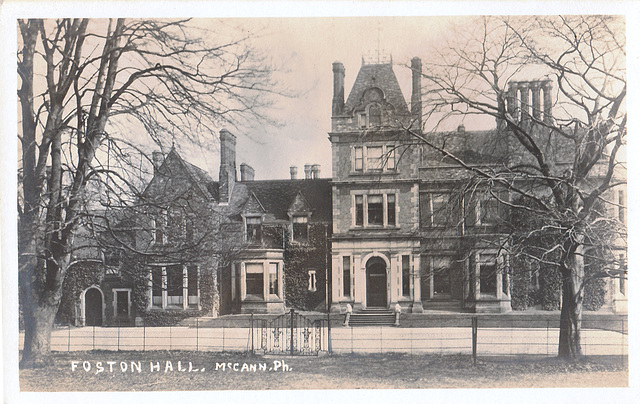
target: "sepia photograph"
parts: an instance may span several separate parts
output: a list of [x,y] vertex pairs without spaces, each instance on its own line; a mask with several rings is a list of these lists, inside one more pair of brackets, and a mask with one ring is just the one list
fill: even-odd
[[632,217],[627,189],[627,32],[633,33],[628,2],[598,3],[594,13],[574,6],[551,14],[537,2],[524,2],[507,13],[496,4],[487,12],[475,7],[460,16],[452,5],[437,12],[426,3],[362,2],[342,13],[324,9],[331,1],[271,4],[244,3],[237,9],[220,1],[190,9],[179,2],[159,12],[143,1],[134,9],[83,12],[72,7],[49,13],[11,1],[2,6],[3,57],[2,111],[3,161],[7,174],[2,180],[3,355],[5,402],[41,401],[48,393],[71,402],[106,398],[95,393],[120,392],[124,402],[144,400],[152,392],[199,399],[242,397],[273,402],[329,398],[389,400],[486,401],[519,395],[525,403],[559,392],[591,403],[613,397],[631,403],[629,307],[628,232]]

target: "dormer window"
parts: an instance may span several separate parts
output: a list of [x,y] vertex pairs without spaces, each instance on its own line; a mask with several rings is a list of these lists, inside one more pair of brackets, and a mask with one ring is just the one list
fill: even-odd
[[292,237],[292,241],[298,243],[304,244],[308,243],[309,234],[308,223],[308,216],[296,215],[292,216],[291,220],[292,232],[291,230]]
[[260,243],[262,240],[262,221],[261,217],[245,217],[245,238],[246,242],[253,243]]

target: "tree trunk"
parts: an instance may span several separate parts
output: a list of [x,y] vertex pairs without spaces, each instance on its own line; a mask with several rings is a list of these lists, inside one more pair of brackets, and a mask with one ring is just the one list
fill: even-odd
[[584,262],[583,253],[584,247],[581,245],[577,245],[569,252],[561,267],[561,272],[563,277],[562,284],[562,305],[561,310],[559,339],[558,356],[562,358],[577,359],[582,356],[580,339],[583,293],[582,285],[584,276]]
[[34,368],[47,366],[51,363],[50,352],[50,345],[51,333],[55,316],[57,311],[57,305],[53,306],[49,304],[41,305],[35,302],[26,305],[24,315],[25,331],[25,335],[23,355],[20,364],[20,368]]

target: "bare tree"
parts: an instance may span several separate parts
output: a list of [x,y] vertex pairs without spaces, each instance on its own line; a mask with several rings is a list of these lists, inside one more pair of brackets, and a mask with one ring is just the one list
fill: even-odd
[[[25,328],[25,340],[21,367],[39,366],[47,363],[52,325],[61,297],[63,284],[70,262],[75,233],[86,201],[92,200],[90,182],[96,181],[117,191],[136,184],[128,174],[136,173],[136,157],[133,152],[142,145],[131,133],[140,128],[157,144],[167,143],[167,138],[187,140],[207,145],[215,143],[214,128],[221,124],[237,125],[249,113],[254,117],[265,119],[261,112],[274,88],[270,77],[271,68],[248,47],[245,37],[226,39],[186,20],[108,20],[63,19],[59,20],[19,20],[18,76],[21,84],[18,90],[21,125],[18,135],[22,154],[19,164],[19,281]],[[113,155],[107,149],[129,150],[121,154],[119,169],[106,161]]]
[[[527,222],[536,226],[511,230],[511,236],[504,246],[513,253],[557,267],[562,277],[562,295],[559,357],[579,357],[583,291],[586,283],[593,277],[622,277],[624,266],[613,254],[594,254],[596,250],[612,252],[626,247],[626,230],[622,221],[607,214],[616,208],[622,209],[617,198],[611,198],[612,189],[626,185],[626,167],[620,152],[626,143],[626,124],[625,31],[623,19],[609,16],[514,18],[483,18],[452,31],[451,40],[429,57],[424,69],[428,105],[422,134],[411,131],[427,147],[468,171],[476,183],[482,183],[490,195],[502,205],[536,218]],[[503,159],[484,164],[461,152],[458,143],[446,141],[442,134],[452,122],[484,122],[496,122],[493,137],[501,140],[490,148],[496,153],[504,150]],[[596,260],[600,260],[597,272],[585,277],[585,260]],[[499,190],[508,191],[508,197],[501,196]]]

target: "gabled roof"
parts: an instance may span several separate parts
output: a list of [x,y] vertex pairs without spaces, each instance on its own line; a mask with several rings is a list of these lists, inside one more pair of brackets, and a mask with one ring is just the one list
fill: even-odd
[[409,114],[408,107],[395,75],[392,64],[363,64],[359,72],[345,104],[345,113],[351,113],[361,103],[365,90],[376,87],[382,90],[386,101],[394,106],[396,114]]
[[306,213],[311,211],[311,208],[301,192],[298,192],[294,200],[291,204],[288,209],[288,213]]
[[331,189],[330,179],[306,179],[304,180],[272,180],[239,182],[235,184],[230,204],[237,213],[243,212],[245,204],[249,202],[252,197],[256,198],[272,220],[289,220],[289,211],[291,207],[297,205],[296,200],[305,202],[311,214],[310,222],[330,222],[332,210]]
[[[185,161],[173,147],[165,158],[161,166],[158,168],[156,173],[145,189],[144,194],[156,192],[161,192],[156,189],[158,185],[164,182],[166,186],[183,189],[186,184],[182,183],[174,183],[174,181],[184,181],[185,176],[190,181],[191,185],[201,193],[204,198],[211,200],[218,200],[218,192],[219,184],[215,181],[203,170]],[[166,192],[169,190],[162,187],[162,192]],[[175,169],[184,171],[184,176],[177,170]]]

